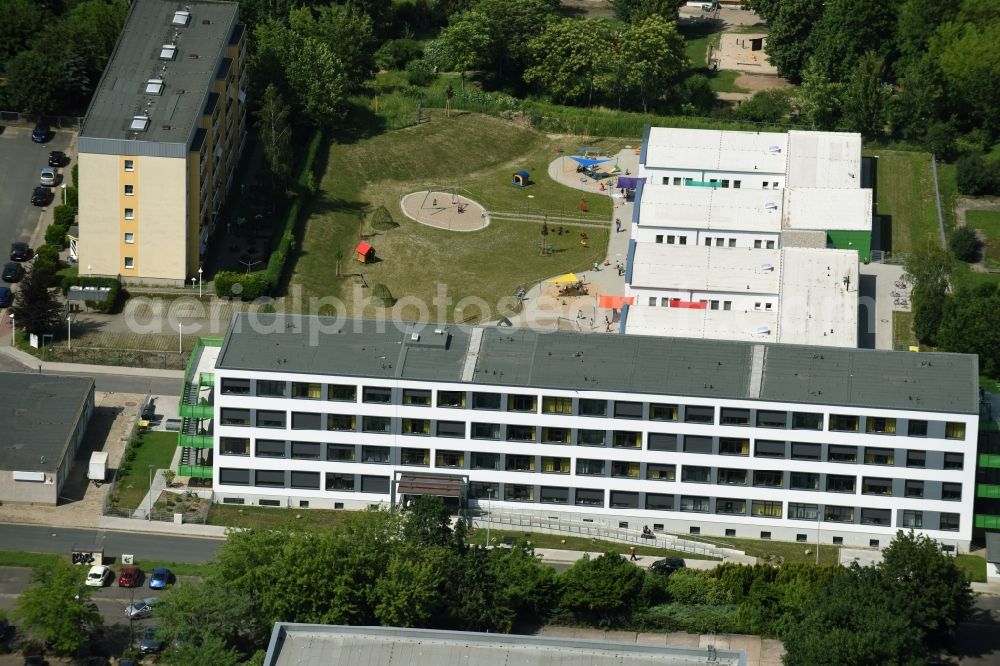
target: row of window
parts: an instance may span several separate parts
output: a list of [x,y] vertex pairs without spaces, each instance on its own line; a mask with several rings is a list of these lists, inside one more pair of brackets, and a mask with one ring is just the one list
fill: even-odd
[[[722,247],[737,248],[737,239],[732,237],[727,238],[723,237],[709,237],[707,236],[703,238],[705,247]],[[688,236],[677,234],[656,234],[653,241],[658,244],[668,244],[687,245]],[[776,249],[776,240],[754,239],[753,247],[756,249]]]
[[[809,412],[792,412],[724,407],[718,409],[718,421],[715,407],[627,401],[545,396],[540,401],[536,395],[472,392],[458,391],[419,389],[402,389],[398,404],[419,406],[515,412],[538,413],[540,402],[541,413],[658,421],[682,421],[687,423],[785,429],[824,430],[824,414]],[[326,384],[315,382],[292,382],[256,380],[256,396],[358,403],[359,394],[362,402],[372,404],[395,404],[392,387],[358,387],[354,385]],[[829,431],[894,435],[898,432],[896,419],[884,417],[862,417],[857,415],[831,414],[828,421]],[[221,392],[226,395],[251,395],[253,380],[226,378],[222,380]],[[924,437],[928,436],[928,420],[907,420],[907,437]],[[945,425],[945,438],[962,440],[965,436],[965,423],[948,421]],[[713,309],[718,309],[719,303],[714,301]]]
[[[664,176],[661,181],[662,185],[685,186],[692,186],[696,179],[689,177],[676,177]],[[724,179],[712,178],[707,182],[717,185],[722,188],[729,188],[740,189],[742,185],[742,179]],[[780,186],[780,181],[761,181],[761,189],[778,189]]]

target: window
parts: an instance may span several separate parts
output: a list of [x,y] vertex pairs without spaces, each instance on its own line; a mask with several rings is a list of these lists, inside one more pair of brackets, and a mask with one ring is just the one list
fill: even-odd
[[667,235],[667,244],[675,244],[675,236],[673,235]]
[[127,196],[134,196],[134,185],[130,184],[125,184],[124,187],[124,195]]
[[681,178],[679,177],[673,177],[673,185],[678,186],[682,185],[681,184]]
[[388,387],[364,387],[362,393],[362,400],[364,403],[389,404],[392,402],[392,389]]
[[890,449],[880,449],[865,447],[864,462],[866,464],[885,465],[894,465],[894,451]]
[[699,535],[700,533],[700,527],[698,526],[690,526],[689,529],[689,534],[694,535]]
[[760,501],[754,500],[751,505],[751,515],[761,517],[778,518],[782,518],[782,503],[779,501]]
[[447,421],[437,421],[435,431],[437,437],[452,438],[465,438],[465,422]]
[[577,475],[590,476],[604,476],[606,461],[589,459],[577,459],[576,472]]
[[838,546],[842,546],[843,544],[843,537],[838,536],[834,536],[833,538],[832,536],[832,544]]
[[134,160],[128,159],[124,159],[124,172],[134,172]]
[[499,483],[476,482],[469,483],[469,497],[475,499],[500,499]]
[[658,234],[656,235],[655,236],[655,243],[662,244],[664,240],[664,236],[662,234]]
[[624,431],[613,431],[612,446],[616,448],[641,448],[642,444],[642,433],[638,432]]
[[383,476],[361,476],[361,492],[377,494],[388,494],[390,482],[389,477]]
[[757,249],[761,249],[762,247],[762,241],[760,240],[754,240],[754,248]]
[[679,236],[678,239],[678,244],[681,245],[686,245],[687,243],[687,236]]
[[220,414],[221,425],[232,426],[251,426],[251,415],[250,410],[246,410],[229,408],[222,408]]
[[753,486],[758,487],[779,488],[783,487],[783,472],[776,470],[753,470]]
[[135,215],[134,214],[134,208],[124,208],[124,219],[129,220],[134,220]]
[[498,424],[482,423],[471,423],[471,439],[498,440],[501,438],[501,426]]
[[540,490],[540,503],[557,504],[568,504],[569,498],[569,489],[560,487],[546,487],[542,486]]
[[571,470],[570,458],[554,457],[541,457],[541,469],[542,473],[569,474]]
[[262,380],[256,381],[256,395],[263,397],[285,397],[286,393],[286,383],[282,381]]
[[680,511],[685,512],[703,512],[707,513],[709,510],[709,497],[687,496],[681,496],[680,503]]
[[222,501],[225,504],[236,504],[241,505],[245,504],[244,498],[230,497],[224,497]]
[[827,475],[826,480],[826,491],[840,493],[855,493],[856,477],[852,476],[831,475]]
[[908,436],[913,437],[927,437],[927,421],[921,420],[909,420],[907,432]]
[[920,480],[906,480],[904,486],[904,497],[920,498],[924,497],[924,481]]
[[628,419],[643,419],[643,403],[637,402],[614,401],[614,417]]
[[250,452],[250,442],[249,438],[220,437],[219,441],[220,445],[220,451],[221,455],[245,456],[249,456]]
[[352,475],[342,474],[326,473],[326,491],[344,491],[353,492],[355,488],[355,477]]
[[124,268],[127,269],[134,269],[134,258],[132,257],[125,257],[124,260]]
[[534,426],[518,425],[507,425],[507,441],[536,441],[536,431]]
[[772,185],[773,189],[777,189],[779,186],[779,182],[775,181],[776,182],[772,182]]
[[585,489],[579,488],[575,490],[575,504],[582,506],[591,506],[604,507],[604,490],[598,489]]
[[961,453],[945,453],[944,458],[944,469],[949,470],[959,470],[963,469],[964,463],[964,455]]
[[794,412],[792,416],[792,429],[817,430],[823,430],[823,415],[818,413],[812,413]]
[[431,406],[431,390],[403,389],[402,400],[404,405],[425,406]]
[[894,418],[874,417],[866,417],[866,432],[880,434],[896,434],[896,421]]
[[808,535],[806,534],[796,534],[796,541],[802,543],[804,543],[808,541]]
[[634,478],[639,478],[640,474],[640,464],[636,462],[612,461],[611,468],[611,474],[613,477]]
[[281,488],[285,487],[285,472],[281,470],[256,470],[254,474],[254,485],[261,487],[277,487]]
[[507,411],[518,412],[528,412],[533,413],[537,411],[537,401],[535,396],[527,395],[508,395],[507,402]]
[[958,513],[940,513],[940,530],[945,531],[958,531],[960,527],[960,517]]
[[426,436],[430,434],[430,420],[426,419],[416,419],[404,418],[401,422],[401,433],[405,435]]
[[[773,240],[770,240],[766,241],[766,249],[775,249],[775,241]],[[770,304],[768,304],[769,306],[770,308]]]
[[793,442],[791,446],[791,459],[796,460],[809,460],[818,461],[821,457],[821,445],[809,443],[801,443]]
[[742,469],[719,468],[717,472],[717,484],[724,485],[747,485],[748,470]]
[[134,233],[130,232],[126,232],[124,235],[124,242],[127,244],[133,244],[134,242]]
[[858,459],[858,447],[834,445],[830,445],[828,452],[828,461],[832,462],[849,463],[857,463]]
[[794,503],[790,502],[788,505],[788,518],[796,520],[805,520],[816,521],[818,516],[818,505],[812,504]]
[[[733,248],[737,247],[737,239],[735,238],[729,238],[728,241],[728,247]],[[731,301],[726,301],[727,304],[728,302],[731,306]],[[725,308],[728,309],[730,308]]]
[[544,396],[542,404],[542,412],[548,414],[572,414],[572,398],[568,397],[564,397]]
[[832,414],[830,417],[830,430],[835,431],[857,432],[859,428],[859,417],[854,415],[836,415]]
[[754,307],[754,309],[759,311],[761,308],[761,303],[759,302],[755,302]]
[[903,511],[902,520],[902,526],[909,528],[922,528],[922,511]]
[[456,451],[438,450],[435,457],[435,466],[449,468],[463,468],[465,463],[464,452]]
[[250,481],[250,469],[220,468],[219,482],[223,485],[249,485]]
[[741,188],[741,180],[734,180],[733,182],[733,186],[736,190],[737,189]]
[[892,496],[892,479],[864,477],[862,480],[862,494]]
[[472,452],[471,465],[472,469],[490,469],[495,470],[500,469],[500,455],[495,453]]
[[[292,442],[291,447],[291,459],[319,460],[321,444],[312,442]],[[318,489],[318,479],[316,487]]]
[[321,399],[322,384],[317,383],[312,383],[292,382],[291,398],[296,399]]
[[789,488],[797,490],[819,490],[819,475],[815,473],[795,472],[790,472],[790,481]]
[[684,420],[688,423],[701,423],[710,424],[714,423],[715,412],[714,407],[708,406],[686,406]]
[[727,179],[721,179],[721,184],[723,188],[729,188],[731,182]]
[[535,472],[535,457],[523,455],[507,455],[505,459],[505,467],[506,471]]
[[906,467],[924,468],[926,464],[926,452],[922,451],[915,451],[911,450],[907,452]]
[[682,468],[682,476],[681,481],[691,483],[711,483],[711,467],[684,465]]
[[224,378],[221,382],[221,392],[225,395],[250,395],[250,380],[246,379],[238,379]]
[[964,439],[966,430],[964,423],[958,422],[947,422],[945,429],[945,437],[948,439]]
[[721,438],[719,442],[719,454],[722,455],[749,456],[750,447],[750,443],[749,439]]
[[607,435],[606,431],[600,430],[591,430],[581,429],[577,431],[577,445],[582,446],[606,446],[607,442]]
[[649,297],[648,300],[648,305],[651,306],[656,306],[656,297]]
[[649,463],[647,466],[646,478],[650,480],[665,481],[675,481],[676,475],[674,465],[666,465]]
[[533,501],[534,497],[534,487],[528,485],[508,484],[504,484],[504,499],[507,501]]
[[720,415],[720,421],[722,425],[750,425],[750,410],[746,409],[741,409],[722,407]]
[[656,421],[676,421],[677,419],[678,410],[676,405],[654,403],[650,405],[649,416],[649,420]]
[[759,410],[756,416],[756,423],[757,427],[766,428],[787,428],[787,413],[783,412],[769,411]]
[[327,387],[328,400],[332,401],[357,402],[357,387],[352,385],[344,385],[332,384]]
[[828,505],[824,507],[823,521],[828,522],[839,522],[854,523],[854,507],[834,506]]
[[704,245],[710,247],[711,247],[712,243],[712,239],[711,237],[707,237],[706,236]]
[[571,430],[568,428],[562,428],[542,427],[542,442],[546,443],[563,444],[571,444]]
[[466,404],[466,393],[463,391],[438,391],[437,396],[437,406],[449,408],[465,408]]
[[290,487],[302,489],[314,489],[318,490],[320,486],[320,473],[317,472],[292,470],[290,474]]
[[501,410],[501,395],[498,393],[492,393],[474,392],[473,395],[472,405],[473,409],[484,410]]
[[[646,493],[644,509],[651,510],[669,511],[673,510],[673,496],[660,494]],[[662,525],[658,528],[654,523],[654,531],[662,531]]]
[[379,446],[362,446],[361,459],[362,463],[379,464],[390,464],[390,448]]
[[334,462],[354,462],[356,459],[356,448],[354,445],[332,444],[327,444],[327,460]]
[[636,492],[629,492],[612,490],[610,493],[610,507],[615,508],[630,508],[637,509],[639,506],[639,494]]
[[293,412],[292,417],[291,428],[298,430],[320,430],[322,422],[322,415],[318,413],[303,413]]
[[355,417],[353,415],[341,414],[329,414],[327,417],[327,431],[354,431],[356,427]]
[[281,411],[262,410],[258,410],[256,414],[257,427],[262,428],[284,428],[286,423],[286,413]]
[[388,417],[374,416],[362,416],[362,432],[385,433],[390,433],[391,429],[391,419]]
[[755,443],[755,457],[785,458],[785,443],[776,441],[758,440]]
[[961,488],[961,484],[957,483],[942,483],[942,492],[941,499],[947,501],[960,501],[962,495]]
[[678,450],[678,439],[677,435],[668,433],[649,433],[647,448],[651,451],[668,451],[673,452]]

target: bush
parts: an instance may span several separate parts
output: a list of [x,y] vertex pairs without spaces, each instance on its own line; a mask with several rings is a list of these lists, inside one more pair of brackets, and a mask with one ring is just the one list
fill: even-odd
[[58,205],[53,210],[53,224],[65,227],[67,229],[75,223],[76,212],[71,205]]
[[980,242],[974,231],[968,227],[959,227],[953,231],[949,240],[949,246],[954,254],[959,260],[972,263],[979,258]]
[[219,297],[240,299],[248,302],[269,294],[270,284],[265,273],[259,272],[252,273],[226,272],[220,272],[215,275],[214,282],[216,295]]
[[699,634],[714,632],[719,633],[739,633],[740,627],[737,619],[738,607],[731,605],[720,605],[671,603],[655,607],[639,613],[635,617],[635,624],[652,631],[681,631]]
[[432,67],[429,63],[421,59],[409,61],[406,66],[407,79],[412,86],[425,86],[430,84],[437,76]]
[[61,225],[53,223],[46,228],[45,237],[45,241],[46,245],[60,248],[64,247],[67,232],[67,228]]
[[390,211],[383,205],[381,205],[373,211],[370,219],[370,223],[372,228],[379,231],[385,231],[390,230],[399,226],[393,220]]
[[46,263],[50,263],[54,265],[58,265],[59,259],[59,250],[51,244],[46,243],[37,248],[35,252],[35,262],[42,261]]
[[71,169],[71,180],[73,188],[78,188],[78,163],[73,165]]
[[384,307],[391,307],[395,302],[395,300],[387,287],[383,284],[376,284],[372,289],[372,304]]
[[397,39],[385,42],[374,54],[375,65],[382,70],[402,69],[409,61],[422,57],[423,49],[419,41],[408,39]]
[[956,141],[958,134],[954,122],[943,122],[939,121],[930,124],[925,131],[923,137],[923,143],[926,148],[934,154],[936,158],[948,161],[954,158],[956,145]]
[[961,157],[957,162],[957,185],[960,192],[964,194],[975,196],[994,194],[1000,193],[1000,169],[996,163],[986,161],[981,155],[974,154]]
[[74,186],[65,188],[66,201],[66,205],[70,207],[75,211],[78,209],[78,188]]
[[80,275],[63,277],[60,287],[64,295],[72,286],[93,287],[106,287],[110,290],[106,299],[99,301],[85,301],[88,308],[104,313],[113,313],[117,311],[125,293],[119,281],[113,278],[81,276]]
[[772,123],[785,121],[791,109],[788,92],[783,90],[764,90],[753,95],[750,99],[743,102],[735,111],[735,116],[740,119],[756,122]]

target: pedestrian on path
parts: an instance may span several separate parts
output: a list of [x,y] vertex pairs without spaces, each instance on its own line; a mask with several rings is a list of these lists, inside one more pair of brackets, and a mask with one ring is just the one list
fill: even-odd
[[636,550],[634,546],[630,546],[629,549],[629,556],[630,561],[637,561]]
[[616,233],[620,232],[621,230],[621,223],[620,219],[616,218],[615,223],[616,229]]

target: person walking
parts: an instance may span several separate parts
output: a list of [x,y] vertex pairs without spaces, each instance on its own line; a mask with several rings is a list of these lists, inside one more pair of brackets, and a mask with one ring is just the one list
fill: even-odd
[[634,546],[630,546],[629,549],[629,556],[630,561],[637,561],[636,550]]
[[615,223],[616,229],[616,233],[620,232],[621,230],[621,223],[620,219],[616,218]]

